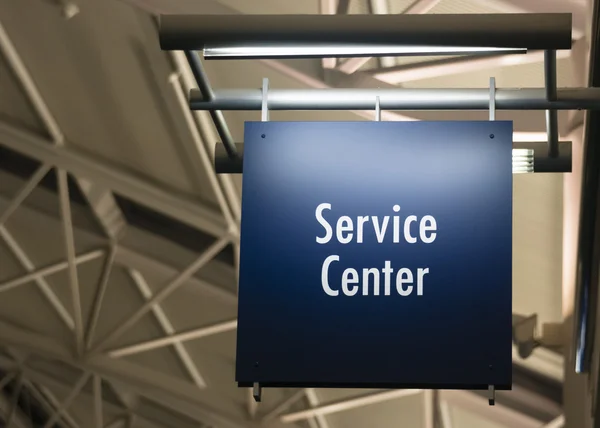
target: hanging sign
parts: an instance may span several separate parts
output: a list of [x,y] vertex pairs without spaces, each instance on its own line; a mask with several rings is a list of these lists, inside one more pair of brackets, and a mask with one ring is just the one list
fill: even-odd
[[241,385],[308,387],[430,388],[507,389],[511,387],[512,177],[512,122],[250,122],[245,127],[236,381]]

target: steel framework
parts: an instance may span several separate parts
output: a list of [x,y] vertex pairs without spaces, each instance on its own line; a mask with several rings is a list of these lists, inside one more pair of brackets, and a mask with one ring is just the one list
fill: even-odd
[[[171,402],[173,406],[205,423],[224,428],[255,427],[276,419],[285,423],[306,419],[312,427],[329,428],[325,415],[419,393],[420,391],[390,391],[321,405],[315,391],[310,389],[297,391],[252,422],[229,417],[206,405],[198,395],[198,390],[207,386],[205,380],[187,352],[183,343],[235,329],[238,321],[234,319],[177,333],[159,304],[186,283],[191,283],[211,296],[235,303],[236,295],[192,276],[230,242],[237,246],[239,237],[240,203],[229,176],[210,174],[210,183],[217,197],[221,213],[215,212],[188,198],[175,194],[81,153],[71,148],[4,29],[0,24],[0,46],[51,136],[50,141],[4,123],[0,123],[0,143],[11,149],[40,161],[42,165],[0,213],[0,236],[28,273],[0,284],[0,292],[23,285],[32,279],[73,335],[73,349],[67,349],[46,337],[0,321],[0,340],[8,346],[65,362],[80,370],[80,376],[65,399],[60,403],[47,389],[39,388],[53,409],[45,426],[51,426],[56,422],[65,426],[78,426],[69,413],[69,407],[78,396],[85,394],[84,387],[91,379],[94,423],[97,428],[104,427],[102,385],[106,383],[116,390],[119,381],[126,380],[138,394],[156,401]],[[72,219],[67,174],[73,174],[99,218],[106,219],[107,212],[120,212],[112,195],[113,191],[210,234],[216,238],[216,242],[181,272],[136,253],[121,244],[120,237],[125,224],[119,224],[113,229],[108,221],[103,223],[108,246],[76,255],[74,243],[75,231]],[[240,159],[244,149],[236,148],[221,111],[241,103],[227,105],[229,94],[211,89],[196,52],[172,53],[178,70],[169,79],[196,144],[194,148],[198,164],[209,170],[211,166],[209,154],[211,142],[222,139],[222,149],[229,159]],[[52,167],[57,169],[62,231],[65,244],[65,260],[45,267],[36,266],[4,225]],[[117,265],[126,266],[144,301],[143,305],[116,329],[99,341],[95,341],[95,333],[112,269]],[[515,100],[501,90],[497,92],[496,107],[503,108],[522,102],[544,109],[570,108],[582,101],[589,108],[597,108],[600,97],[593,89],[581,89],[571,93],[551,90],[555,78],[550,54],[548,62],[548,90],[536,90]],[[193,383],[176,381],[153,371],[140,368],[119,358],[166,346],[173,346]],[[96,289],[90,319],[83,321],[77,265],[101,258],[105,259]],[[111,348],[113,342],[145,315],[154,314],[166,337],[118,348]],[[15,377],[26,385],[32,380],[53,384],[60,382],[20,361],[0,357],[0,366],[14,371],[0,381],[0,390]],[[60,271],[68,271],[73,317],[45,280],[47,276]],[[450,428],[448,402],[468,407],[475,398],[467,393],[442,395],[439,405],[445,428]],[[138,269],[143,265],[172,278],[157,294],[152,294]],[[269,90],[267,102],[269,109],[299,107],[290,97],[300,95],[289,91]],[[379,93],[381,108],[406,107],[408,102],[399,91],[388,96]],[[252,91],[243,91],[236,94],[246,108],[261,109],[263,96]],[[513,426],[532,426],[531,419],[499,406],[501,416]],[[342,92],[332,90],[308,95],[304,105],[312,108],[330,93],[332,106]],[[369,99],[357,98],[343,109],[372,109],[374,96],[369,92]],[[130,424],[141,416],[123,400],[124,419]],[[487,107],[490,98],[474,89],[469,106],[479,106],[484,98]],[[209,111],[191,112],[185,94],[196,87],[199,92],[192,99],[192,107]],[[568,144],[559,144],[551,157],[564,160]],[[94,191],[91,186],[100,186],[104,206],[93,202]],[[287,412],[290,406],[305,399],[307,410]],[[464,92],[448,93],[447,106],[453,105]],[[9,421],[15,417],[17,390],[9,407]],[[194,412],[174,403],[173,397],[194,405]],[[348,9],[349,1],[340,1],[335,9],[339,15]],[[250,416],[256,416],[257,408],[249,406]],[[156,426],[152,420],[143,420],[145,426]],[[216,134],[209,125],[210,118],[215,122]],[[554,131],[549,130],[550,141],[556,141]],[[428,420],[433,409],[428,403]]]

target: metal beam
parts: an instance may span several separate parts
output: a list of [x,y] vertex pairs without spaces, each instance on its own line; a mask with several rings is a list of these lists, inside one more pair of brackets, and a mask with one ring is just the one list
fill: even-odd
[[96,428],[103,428],[103,410],[102,385],[102,381],[101,377],[97,375],[93,375],[93,388],[94,410],[94,420]]
[[305,396],[305,392],[302,388],[285,399],[277,405],[262,417],[261,421],[263,424],[273,419],[278,416],[286,410]]
[[[69,261],[63,261],[35,270],[27,268],[29,273],[7,281],[0,283],[0,292],[8,290],[27,283],[34,280],[62,271],[68,268]],[[75,257],[73,261],[75,265],[91,261],[101,257],[105,253],[101,250],[94,250]],[[8,242],[14,242],[11,235],[4,228],[0,228],[0,235]]]
[[[384,69],[380,69],[365,71],[365,74],[370,75],[383,82],[394,85],[407,82],[430,79],[438,77],[454,75],[472,72],[520,65],[542,63],[544,60],[544,51],[531,51],[526,54],[520,55],[509,55],[505,54],[495,55],[486,55],[470,56],[439,60],[434,60],[405,65]],[[572,52],[568,50],[555,51],[558,60],[570,58]]]
[[[72,316],[61,301],[48,283],[43,277],[41,271],[36,271],[35,267],[28,255],[9,232],[4,227],[0,226],[0,236],[21,265],[28,273],[28,279],[23,284],[33,280],[40,291],[67,327],[72,331],[74,330],[74,322]],[[62,269],[66,268],[67,262],[62,262]],[[78,263],[82,261],[78,256],[75,261]],[[22,276],[20,281],[24,281],[26,276]],[[0,293],[4,288],[0,284]],[[101,256],[101,252],[98,252],[98,257]]]
[[307,419],[319,415],[325,415],[365,406],[403,397],[419,394],[423,391],[419,389],[408,390],[400,389],[365,395],[324,405],[310,409],[286,414],[280,417],[281,421],[285,423],[289,423]]
[[176,334],[172,333],[165,337],[151,340],[109,351],[106,353],[111,357],[118,358],[152,350],[191,340],[195,340],[221,333],[235,330],[237,327],[237,319],[227,321]]
[[[232,209],[228,203],[226,194],[224,190],[221,186],[222,182],[213,172],[209,153],[205,143],[205,139],[201,135],[201,131],[195,121],[192,113],[189,108],[188,102],[178,74],[173,74],[170,80],[177,100],[192,136],[193,144],[189,151],[193,154],[194,163],[197,165],[198,170],[205,171],[216,198],[226,222],[232,233],[239,233],[239,227],[232,213]],[[239,199],[235,194],[234,199]],[[237,154],[233,158],[237,158]]]
[[481,48],[566,49],[571,49],[571,14],[506,14],[452,15],[440,14],[406,15],[228,15],[160,15],[159,43],[163,50],[200,50],[211,44],[242,45],[250,40],[256,44],[264,43],[271,45],[294,47],[300,45],[308,46],[366,44],[391,45],[472,47],[474,43]]
[[51,167],[47,165],[43,164],[36,171],[32,176],[18,192],[11,202],[0,215],[0,228],[8,219],[34,189],[43,178],[47,174]]
[[[380,98],[380,109],[386,110],[489,110],[489,90],[484,88],[464,88],[458,89],[448,88],[426,89],[402,88],[383,90],[354,88],[344,89],[271,89],[268,94],[269,110],[373,110],[376,97]],[[505,88],[496,90],[496,109],[505,110],[543,110],[600,109],[600,88],[558,88],[556,102],[546,99],[546,91],[542,88]],[[199,92],[193,90],[190,95],[190,108],[198,110],[260,110],[262,106],[262,92],[258,89],[217,90],[213,99],[205,101]]]
[[84,372],[80,377],[70,392],[64,400],[56,410],[54,414],[50,416],[44,426],[44,428],[52,428],[54,425],[60,418],[63,412],[67,410],[75,399],[79,394],[89,379],[91,375],[89,372]]
[[85,343],[87,351],[91,348],[97,323],[100,315],[105,294],[108,287],[108,283],[117,251],[117,245],[112,243],[103,265],[99,280],[93,300],[85,335]]
[[76,176],[86,178],[123,196],[198,229],[211,235],[220,237],[227,234],[227,227],[223,218],[220,214],[189,198],[177,195],[172,189],[165,189],[144,180],[132,174],[72,149],[50,145],[46,140],[34,134],[4,123],[0,123],[0,144],[26,156],[62,169]]
[[171,281],[151,299],[147,301],[144,305],[128,318],[118,325],[118,327],[110,333],[98,344],[93,348],[91,352],[95,352],[101,349],[112,341],[117,339],[138,321],[156,305],[165,299],[180,287],[200,269],[216,256],[230,242],[230,238],[221,238],[214,243],[198,256],[198,258],[176,277]]
[[[180,342],[173,342],[172,345],[181,363],[194,383],[200,388],[206,388],[207,384],[192,359],[185,346]],[[129,274],[145,302],[152,300],[153,294],[144,277],[140,272],[130,269]],[[175,330],[171,322],[160,305],[158,303],[152,306],[151,310],[161,328],[165,334],[170,336],[174,334]]]
[[488,401],[486,397],[477,395],[466,391],[442,390],[440,393],[440,400],[447,402],[448,404],[460,407],[470,412],[481,416],[488,419],[493,420],[501,425],[513,428],[540,428],[540,421],[504,406],[497,403],[493,407],[488,405]]
[[[425,14],[438,4],[440,0],[416,0],[402,13],[407,14]],[[367,57],[358,57],[354,58],[349,58],[338,66],[338,70],[348,74],[351,74],[355,72],[365,65],[371,58]],[[383,7],[379,7],[371,0],[371,8],[374,14],[388,14],[387,6],[387,2],[383,2]],[[395,62],[392,57],[392,61],[381,61],[384,67]]]
[[72,303],[73,318],[75,327],[74,330],[76,355],[81,356],[84,350],[83,323],[79,281],[78,277],[75,250],[74,233],[72,221],[67,175],[64,170],[58,168],[57,173],[60,210],[62,221],[65,250],[67,258],[67,267]]
[[[314,388],[306,388],[304,391],[309,405],[311,409],[317,408],[320,404],[316,392]],[[323,414],[315,414],[313,417],[316,422],[317,428],[329,428],[329,425]]]

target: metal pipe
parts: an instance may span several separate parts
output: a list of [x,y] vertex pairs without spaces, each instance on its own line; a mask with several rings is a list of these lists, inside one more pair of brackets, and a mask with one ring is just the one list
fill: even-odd
[[[199,89],[198,92],[200,98],[211,102],[214,98],[214,94],[212,89],[210,86],[208,78],[205,72],[198,54],[194,51],[185,51],[186,58],[189,64]],[[218,109],[211,109],[210,114],[216,129],[226,149],[228,154],[231,158],[235,158],[237,155],[236,149],[230,132],[222,112]]]
[[[571,142],[562,142],[558,145],[559,153],[557,156],[552,158],[547,155],[546,142],[514,142],[512,148],[519,149],[529,149],[534,150],[534,157],[533,168],[535,173],[566,173],[571,172],[572,158],[572,146]],[[214,160],[215,172],[219,174],[239,174],[243,173],[243,163],[244,143],[236,143],[237,149],[240,154],[239,158],[233,160],[229,158],[222,143],[217,143],[215,147],[215,155]]]
[[[405,88],[383,89],[370,89],[354,88],[348,89],[329,88],[325,89],[271,89],[268,94],[269,110],[373,110],[376,97],[380,98],[381,110],[489,110],[489,90],[485,88],[465,88],[457,89],[447,88],[427,89]],[[565,88],[557,89],[557,96],[555,101],[548,101],[545,88],[505,89],[496,90],[496,108],[503,110],[545,110],[600,109],[600,88]],[[190,107],[194,110],[260,110],[262,105],[262,93],[260,89],[216,90],[212,99],[207,99],[197,90],[190,91]]]
[[[552,50],[546,50],[544,53],[544,65],[545,79],[546,99],[551,102],[557,101],[557,74],[556,51]],[[558,113],[555,109],[546,110],[546,122],[548,138],[548,153],[550,157],[554,157],[558,156],[558,143],[559,139],[558,128]]]
[[161,15],[159,33],[160,45],[163,50],[199,50],[204,48],[206,43],[227,43],[244,46],[257,46],[275,43],[279,46],[286,45],[292,48],[297,45],[332,46],[330,45],[365,44],[409,46],[446,46],[469,47],[492,47],[538,49],[571,49],[572,14],[542,14],[449,14],[333,15]]
[[[581,188],[581,197],[577,259],[575,305],[574,322],[575,328],[573,346],[575,369],[576,373],[588,373],[592,366],[593,343],[594,339],[597,314],[596,308],[599,290],[598,253],[600,246],[599,230],[600,226],[599,212],[600,188],[600,114],[594,111],[587,114],[583,151],[583,162]],[[589,75],[589,86],[600,85],[600,5],[595,1],[592,20],[593,24],[591,36],[591,51]]]

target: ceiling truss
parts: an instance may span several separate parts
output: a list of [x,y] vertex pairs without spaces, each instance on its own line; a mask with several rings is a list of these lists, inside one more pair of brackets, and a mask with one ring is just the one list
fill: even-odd
[[[238,323],[235,319],[178,333],[161,307],[161,302],[184,285],[192,282],[210,296],[233,302],[236,296],[220,287],[193,277],[228,244],[233,242],[236,256],[239,251],[240,202],[230,176],[209,174],[209,179],[220,208],[220,213],[107,165],[90,158],[70,146],[4,29],[0,23],[0,46],[51,137],[50,141],[4,123],[0,124],[0,143],[43,163],[11,201],[0,212],[0,237],[28,273],[0,284],[0,293],[33,281],[73,335],[73,348],[68,350],[47,338],[0,320],[0,341],[17,350],[68,363],[81,371],[65,399],[59,402],[47,388],[37,387],[32,383],[61,383],[23,361],[7,358],[0,359],[0,366],[9,371],[0,381],[0,390],[16,378],[19,386],[11,397],[0,404],[8,419],[21,426],[16,403],[21,385],[33,386],[52,410],[45,426],[51,426],[56,422],[66,427],[78,427],[68,409],[75,399],[86,394],[84,387],[91,381],[94,425],[98,428],[109,426],[132,426],[137,418],[149,426],[162,426],[146,419],[124,400],[120,403],[122,414],[111,421],[104,420],[102,408],[108,405],[101,395],[103,382],[116,391],[118,382],[126,382],[135,393],[151,400],[169,402],[168,395],[195,405],[195,412],[184,411],[185,405],[172,406],[203,424],[226,428],[267,426],[277,419],[287,424],[306,419],[311,427],[331,428],[325,415],[421,393],[426,403],[425,428],[433,428],[434,414],[439,413],[442,428],[452,428],[448,412],[448,404],[471,408],[478,398],[466,392],[440,392],[439,404],[434,404],[433,395],[417,390],[382,392],[322,405],[314,389],[303,389],[284,399],[269,412],[259,413],[249,394],[248,420],[237,420],[209,407],[198,396],[197,390],[205,389],[208,385],[183,343],[235,329]],[[120,194],[214,236],[217,240],[184,270],[177,272],[171,267],[146,258],[122,246],[120,240],[127,225],[112,192]],[[36,266],[4,225],[52,168],[57,168],[60,208],[66,260],[46,267]],[[197,85],[183,53],[176,52],[172,57],[175,69],[170,81],[193,138],[193,146],[187,148],[197,168],[212,171],[209,142],[219,140],[207,112],[189,112],[185,94]],[[141,307],[107,336],[95,342],[95,333],[111,271],[116,264],[128,267],[128,273],[145,301]],[[73,175],[103,228],[107,241],[107,247],[76,255],[67,174]],[[189,384],[122,361],[121,357],[168,346],[174,348],[190,379]],[[104,265],[99,278],[90,319],[83,321],[77,265],[104,257]],[[148,313],[153,313],[166,337],[119,348],[110,347],[112,343]],[[72,302],[72,317],[44,278],[52,273],[68,271]],[[153,294],[139,269],[140,264],[173,279],[160,292]],[[498,405],[504,422],[516,427],[538,426],[540,422]],[[395,83],[409,79],[409,71],[389,68],[374,72],[375,77]],[[322,0],[322,13],[347,13],[350,0]],[[345,73],[355,73],[363,64],[352,58],[339,64],[327,60],[322,65],[327,69],[337,68]],[[427,13],[438,2],[434,0],[416,0],[409,9],[413,13]],[[497,67],[502,62],[483,64],[481,59],[468,59],[456,69],[465,70],[471,67]],[[449,66],[440,62],[426,66],[438,73],[449,73]],[[290,406],[303,400],[307,402],[305,411],[289,411]],[[373,0],[372,9],[385,13]],[[559,419],[546,426],[560,427]]]

